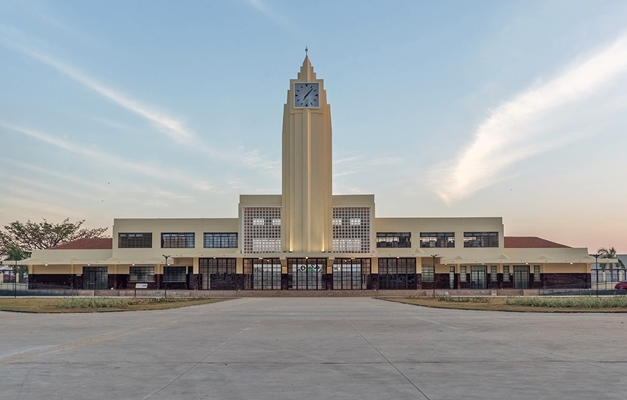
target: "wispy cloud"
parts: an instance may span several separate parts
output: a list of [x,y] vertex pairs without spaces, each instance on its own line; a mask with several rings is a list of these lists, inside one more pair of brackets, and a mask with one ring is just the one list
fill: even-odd
[[264,15],[273,22],[282,28],[286,30],[291,30],[291,23],[286,17],[269,6],[267,0],[246,0],[244,1]]
[[99,162],[138,173],[182,183],[194,189],[205,191],[214,191],[215,189],[209,182],[202,180],[196,180],[190,178],[188,174],[170,169],[163,169],[153,165],[145,164],[126,160],[112,154],[105,153],[100,151],[84,147],[42,132],[13,125],[0,121],[0,127],[34,138],[52,145]]
[[360,154],[333,160],[333,171],[334,169],[333,177],[338,177],[357,173],[372,169],[372,167],[395,165],[402,164],[404,158],[396,156],[376,156]]
[[499,180],[504,170],[512,164],[544,151],[563,145],[579,133],[567,117],[576,117],[576,111],[566,109],[566,107],[585,101],[607,87],[609,82],[614,81],[627,71],[627,36],[622,36],[610,45],[571,66],[552,80],[529,89],[494,110],[491,114],[478,128],[473,141],[459,156],[451,168],[443,167],[433,171],[432,186],[441,199],[447,203],[465,198]]

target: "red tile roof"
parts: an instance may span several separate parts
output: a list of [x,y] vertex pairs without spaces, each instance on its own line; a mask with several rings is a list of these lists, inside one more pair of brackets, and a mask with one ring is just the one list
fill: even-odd
[[553,242],[537,237],[520,237],[504,236],[504,247],[507,248],[571,248],[565,245]]
[[91,239],[80,239],[67,243],[59,245],[49,249],[68,250],[93,250],[108,249],[112,249],[113,239],[111,238],[93,238]]

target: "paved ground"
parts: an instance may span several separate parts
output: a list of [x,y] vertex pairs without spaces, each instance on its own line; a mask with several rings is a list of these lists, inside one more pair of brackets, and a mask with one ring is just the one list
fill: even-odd
[[627,391],[627,314],[530,314],[430,309],[364,298],[248,298],[173,310],[117,313],[54,315],[0,313],[0,399],[299,399],[564,399],[625,399]]

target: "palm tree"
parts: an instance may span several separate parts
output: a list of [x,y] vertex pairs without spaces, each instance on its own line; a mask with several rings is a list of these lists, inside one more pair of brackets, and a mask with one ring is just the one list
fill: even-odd
[[[615,266],[621,269],[625,270],[626,268],[622,260],[618,259],[617,258],[616,251],[613,246],[608,248],[600,248],[597,253],[601,254],[603,259],[617,259],[617,263],[607,263],[610,269],[611,275],[613,281],[613,270]],[[605,268],[602,269],[605,270]]]

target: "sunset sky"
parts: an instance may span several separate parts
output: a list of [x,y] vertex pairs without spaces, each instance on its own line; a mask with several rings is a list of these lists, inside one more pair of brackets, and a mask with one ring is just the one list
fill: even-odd
[[111,226],[114,218],[161,218],[237,217],[238,194],[278,194],[281,188],[281,123],[290,78],[296,77],[307,48],[317,76],[324,79],[332,114],[334,194],[375,193],[377,217],[503,216],[506,235],[537,236],[574,247],[615,247],[621,254],[627,251],[627,1],[329,1],[311,2],[260,0],[190,1],[7,1],[0,4],[0,226],[15,220],[86,220],[86,227]]

